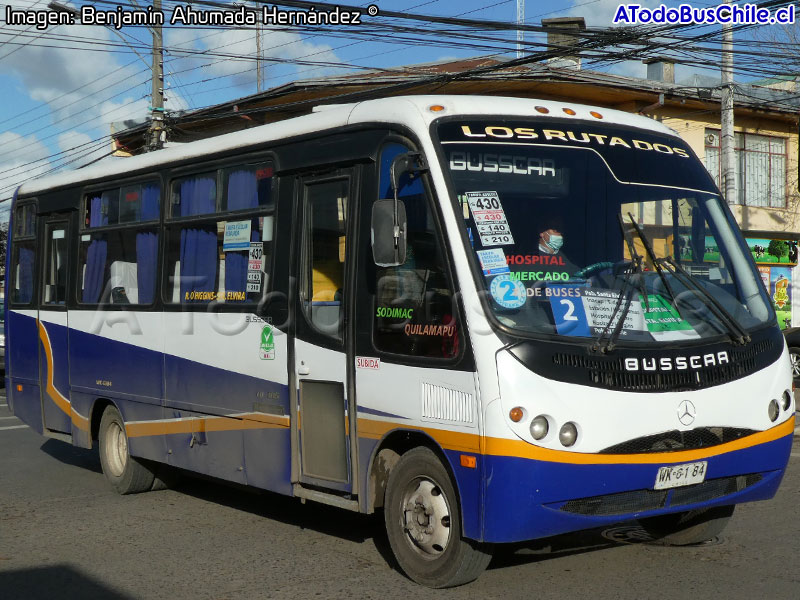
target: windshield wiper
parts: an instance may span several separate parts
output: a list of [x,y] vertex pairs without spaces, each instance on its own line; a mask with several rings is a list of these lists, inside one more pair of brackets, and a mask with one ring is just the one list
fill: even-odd
[[647,237],[641,228],[636,222],[632,214],[628,211],[628,215],[634,228],[643,244],[647,253],[655,268],[658,275],[666,289],[669,293],[672,299],[672,305],[678,313],[678,316],[682,318],[679,307],[677,305],[677,300],[676,296],[663,272],[663,268],[656,257],[651,245]]
[[[628,271],[620,290],[615,307],[610,318],[601,331],[593,346],[594,351],[599,351],[605,354],[613,350],[616,341],[620,335],[632,301],[632,291],[627,290],[636,276],[640,293],[649,312],[649,304],[646,292],[646,283],[644,278],[642,264],[643,260],[636,250],[632,240],[625,228],[622,216],[618,214],[618,220],[622,234],[631,255],[632,272]],[[618,321],[606,344],[601,346],[603,338],[617,315],[622,304],[623,296],[625,296],[625,305]]]
[[658,261],[669,266],[669,272],[683,283],[687,289],[693,289],[699,293],[698,296],[711,311],[720,322],[728,329],[728,333],[732,341],[741,345],[745,345],[751,341],[750,337],[744,329],[737,323],[735,319],[725,307],[699,283],[693,275],[671,257],[667,257]]

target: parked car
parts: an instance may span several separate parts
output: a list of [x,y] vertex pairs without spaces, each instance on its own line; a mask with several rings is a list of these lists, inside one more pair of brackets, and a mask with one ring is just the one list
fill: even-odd
[[796,385],[800,385],[800,327],[792,327],[790,328],[786,328],[783,332],[787,343],[792,367],[793,378]]

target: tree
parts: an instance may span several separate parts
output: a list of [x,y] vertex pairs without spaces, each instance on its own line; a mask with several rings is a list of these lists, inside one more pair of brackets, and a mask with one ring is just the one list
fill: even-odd
[[767,254],[771,255],[777,258],[779,263],[782,257],[788,256],[789,252],[789,247],[787,242],[779,240],[770,240],[767,250]]

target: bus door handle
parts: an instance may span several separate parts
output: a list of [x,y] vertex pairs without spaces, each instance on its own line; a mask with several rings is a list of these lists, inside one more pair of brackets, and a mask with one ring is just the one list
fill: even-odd
[[299,376],[300,375],[309,375],[310,373],[310,369],[302,360],[297,370]]

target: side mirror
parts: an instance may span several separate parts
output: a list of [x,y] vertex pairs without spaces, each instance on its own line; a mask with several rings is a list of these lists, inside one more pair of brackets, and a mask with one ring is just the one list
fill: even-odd
[[[376,200],[372,208],[371,231],[371,238],[374,262],[379,266],[387,267],[403,265],[406,259],[406,246],[407,220],[404,202],[391,199]],[[397,209],[397,228],[395,231],[395,205]]]

